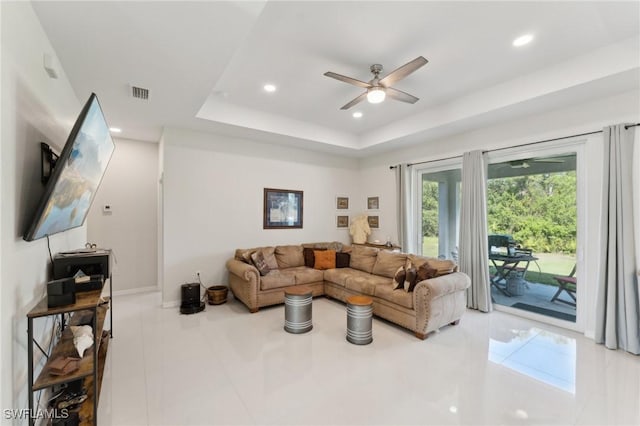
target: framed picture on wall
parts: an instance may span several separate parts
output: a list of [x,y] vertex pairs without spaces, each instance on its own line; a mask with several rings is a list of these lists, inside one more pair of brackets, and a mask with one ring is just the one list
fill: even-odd
[[303,227],[303,191],[279,189],[264,188],[263,229],[291,229]]
[[367,200],[367,209],[370,210],[378,210],[379,208],[379,198],[378,196],[374,196],[372,197],[368,197]]
[[349,198],[344,196],[337,196],[336,199],[336,209],[341,210],[348,210],[349,208]]
[[379,216],[368,216],[368,221],[369,227],[373,229],[376,228],[376,229],[379,228]]
[[337,218],[337,228],[348,228],[349,224],[349,216],[347,215],[338,215]]

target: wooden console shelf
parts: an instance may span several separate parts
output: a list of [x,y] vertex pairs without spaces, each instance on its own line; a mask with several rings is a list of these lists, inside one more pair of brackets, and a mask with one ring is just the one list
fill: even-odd
[[[83,379],[83,387],[87,393],[87,399],[75,409],[70,410],[78,412],[81,425],[97,425],[97,410],[105,363],[109,344],[109,340],[112,336],[112,320],[110,330],[105,330],[105,321],[108,312],[112,316],[112,300],[110,296],[102,296],[102,290],[76,293],[76,303],[71,305],[53,308],[47,307],[47,297],[43,298],[27,315],[28,321],[29,407],[31,415],[29,425],[35,425],[34,413],[46,407],[34,407],[34,392],[40,391],[50,387]],[[47,356],[47,360],[37,377],[34,381],[34,363],[33,349],[35,344],[42,350],[33,335],[33,323],[35,319],[46,317],[60,315],[62,319],[62,333],[55,345]],[[90,313],[92,318],[90,324],[93,330],[94,338],[93,345],[85,351],[84,355],[79,362],[79,369],[72,373],[60,376],[50,374],[52,361],[61,356],[79,357],[73,341],[73,335],[69,326],[77,325]],[[109,295],[112,288],[112,278],[109,276]],[[69,319],[65,325],[65,314],[69,314]]]

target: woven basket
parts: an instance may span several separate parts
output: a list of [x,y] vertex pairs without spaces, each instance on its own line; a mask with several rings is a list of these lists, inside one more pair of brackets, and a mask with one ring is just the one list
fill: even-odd
[[214,286],[207,287],[207,297],[209,305],[217,305],[225,303],[227,300],[228,290],[228,286],[219,285]]

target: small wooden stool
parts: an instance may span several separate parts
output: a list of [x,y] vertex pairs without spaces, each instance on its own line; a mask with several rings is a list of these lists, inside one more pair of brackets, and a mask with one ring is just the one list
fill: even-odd
[[308,332],[313,328],[312,319],[312,289],[304,286],[293,286],[285,289],[285,320],[284,327],[285,331],[295,334],[299,334]]
[[365,345],[372,342],[372,322],[373,302],[371,298],[366,296],[351,296],[346,299],[347,305],[347,334],[346,339],[351,343],[358,345]]

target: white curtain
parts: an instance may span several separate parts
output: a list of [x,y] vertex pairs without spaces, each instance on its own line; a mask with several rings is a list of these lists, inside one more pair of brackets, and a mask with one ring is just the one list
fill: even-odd
[[413,212],[411,200],[412,181],[411,176],[411,168],[405,163],[395,166],[396,188],[397,224],[398,242],[403,252],[410,253],[416,253],[415,239],[413,236]]
[[602,223],[602,253],[598,286],[596,318],[596,342],[605,344],[606,348],[615,349],[620,348],[635,354],[640,354],[640,292],[638,286],[638,273],[636,261],[636,252],[633,205],[634,201],[633,180],[634,134],[635,128],[629,126],[627,130],[624,124],[603,128],[604,144],[604,175]]
[[471,286],[467,291],[467,307],[489,313],[492,309],[489,278],[486,197],[487,167],[486,155],[481,151],[464,152],[462,170],[462,193],[460,223],[459,262],[459,269],[471,277]]

